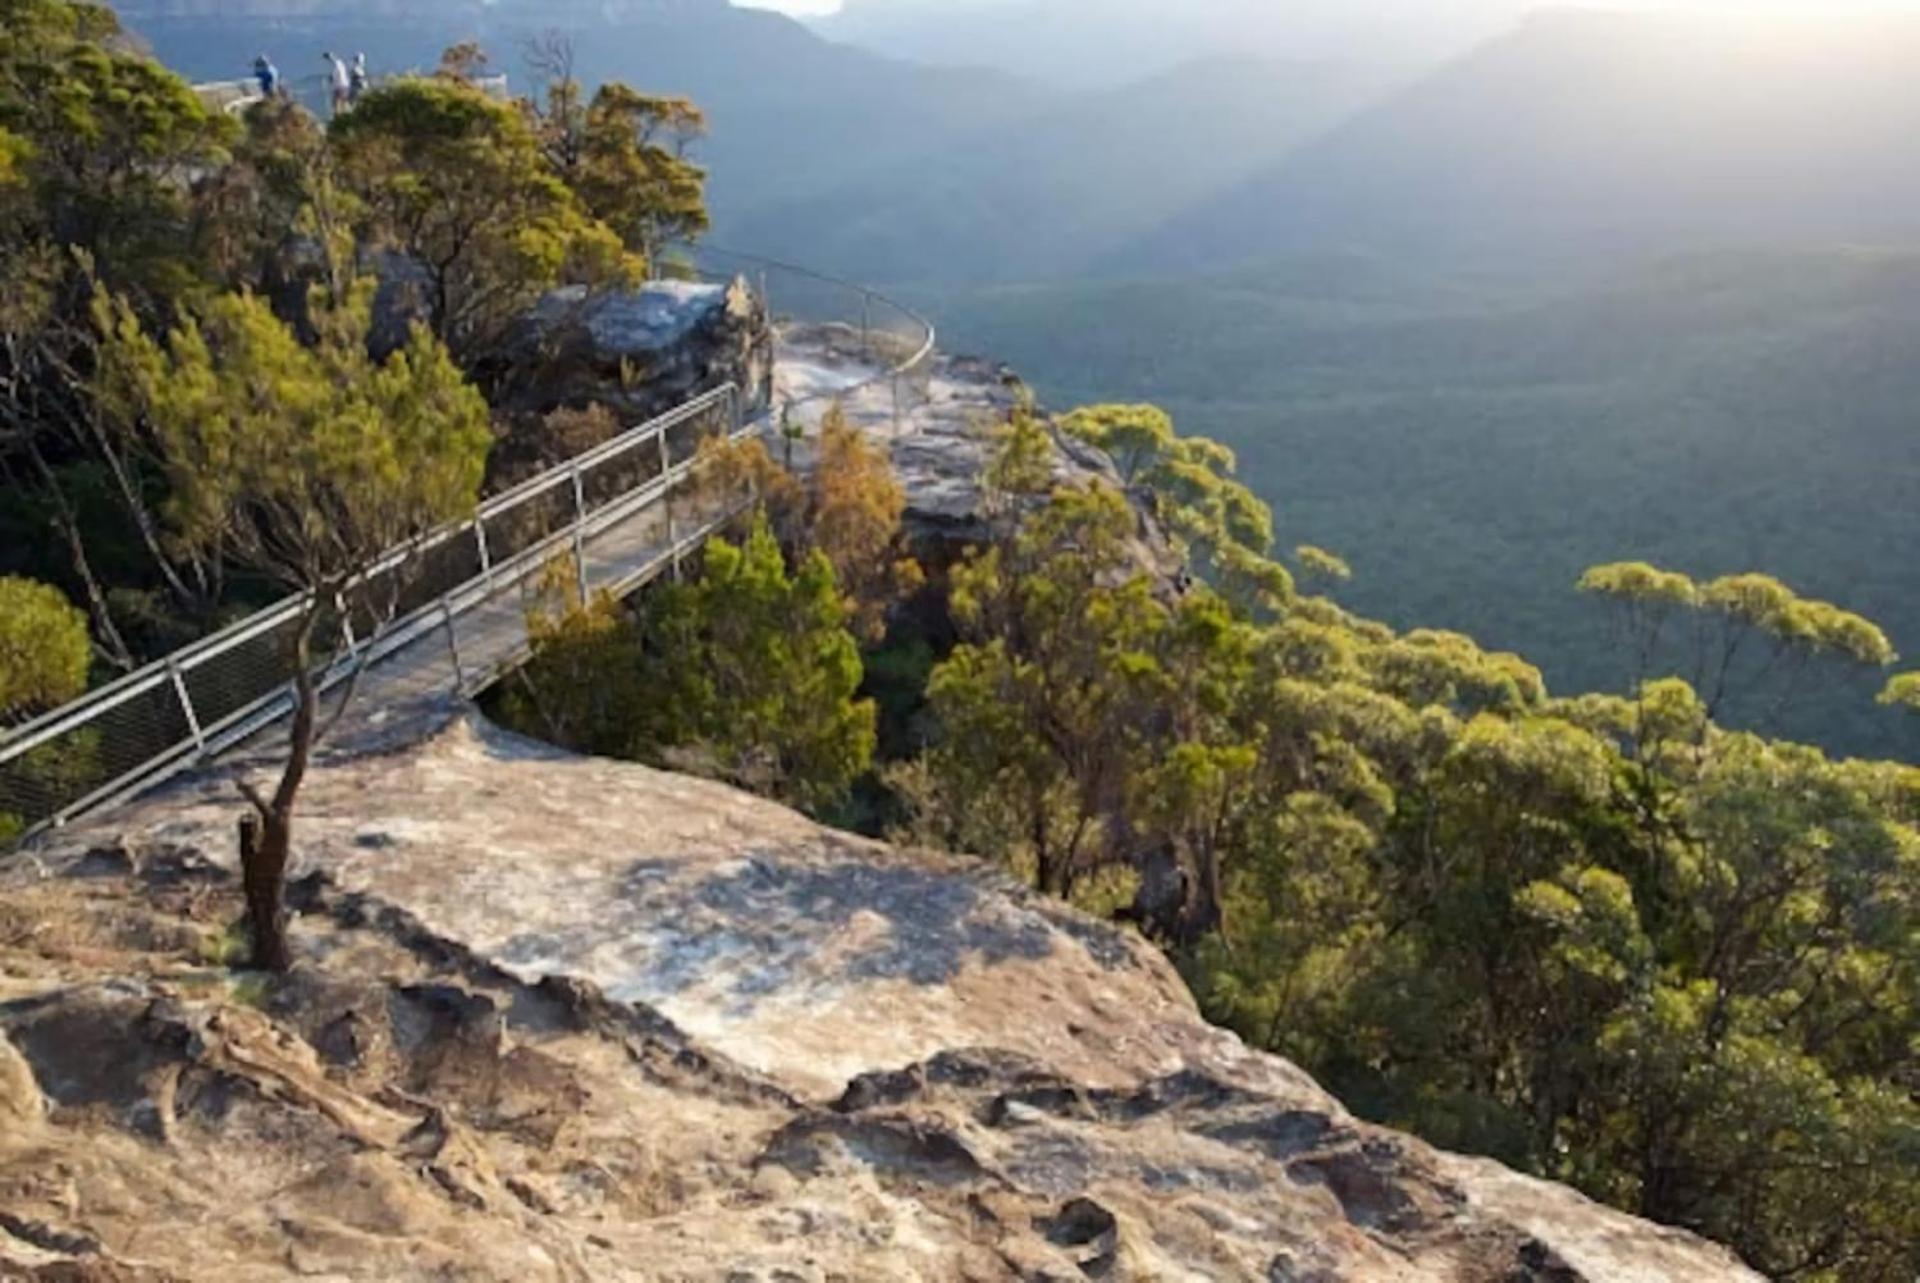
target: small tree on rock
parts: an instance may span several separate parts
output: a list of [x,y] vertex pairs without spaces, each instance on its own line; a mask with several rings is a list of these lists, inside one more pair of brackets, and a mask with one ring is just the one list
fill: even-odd
[[291,966],[282,901],[296,799],[322,731],[314,672],[333,640],[321,634],[320,623],[388,551],[473,509],[491,437],[486,404],[463,379],[442,344],[419,326],[406,346],[376,365],[366,351],[374,282],[362,278],[316,294],[312,311],[318,341],[305,347],[263,300],[245,293],[218,297],[156,342],[123,299],[102,300],[95,315],[102,333],[101,399],[112,415],[146,421],[170,477],[170,520],[181,543],[222,546],[227,555],[301,595],[304,604],[290,644],[296,702],[286,763],[272,795],[241,785],[257,814],[241,851],[255,966],[272,971]]

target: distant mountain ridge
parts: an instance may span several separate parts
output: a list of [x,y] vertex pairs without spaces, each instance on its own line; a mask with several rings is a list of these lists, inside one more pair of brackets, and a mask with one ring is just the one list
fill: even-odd
[[1112,270],[1130,272],[1206,270],[1308,249],[1340,247],[1509,256],[1626,253],[1739,242],[1893,240],[1920,232],[1920,169],[1911,158],[1920,117],[1920,17],[1818,21],[1732,17],[1662,17],[1567,11],[1544,13],[1327,133],[1228,195],[1181,215],[1110,262]]
[[1018,118],[1004,118],[923,148],[872,159],[843,183],[804,198],[776,203],[742,219],[736,232],[743,241],[842,272],[884,282],[982,284],[1072,277],[1198,203],[1212,199],[1346,116],[1377,90],[1377,72],[1335,64],[1278,64],[1246,59],[1201,60],[1124,87],[1049,99]]
[[825,36],[895,56],[933,64],[990,67],[1082,88],[1108,88],[1158,75],[1195,60],[1227,56],[1284,62],[1359,61],[1415,67],[1435,62],[1499,31],[1519,0],[1371,0],[1366,6],[1282,4],[1272,0],[936,0],[846,0],[839,12],[808,21]]
[[695,154],[710,169],[710,195],[722,236],[734,215],[831,186],[860,171],[870,158],[935,144],[955,133],[1030,115],[1056,95],[1005,74],[920,67],[825,41],[791,19],[769,11],[734,8],[724,0],[615,0],[611,3],[447,0],[130,0],[119,10],[128,26],[151,44],[158,58],[197,80],[224,80],[246,75],[256,53],[267,51],[293,83],[320,72],[324,49],[366,51],[375,74],[433,67],[447,45],[476,39],[521,92],[531,91],[522,49],[529,38],[552,29],[573,38],[579,76],[589,84],[619,78],[651,92],[689,95],[706,112],[712,129]]
[[477,40],[521,92],[534,92],[521,52],[528,38],[551,28],[573,38],[583,81],[622,79],[653,92],[686,94],[706,111],[712,129],[694,153],[709,170],[716,239],[881,283],[1004,281],[1070,275],[1152,233],[1156,227],[1225,192],[1356,108],[1381,84],[1381,72],[1353,66],[1219,58],[1195,61],[1116,89],[1078,90],[1001,71],[915,64],[827,40],[777,12],[734,8],[723,0],[623,0],[617,3],[439,0],[401,6],[387,0],[130,0],[122,14],[164,60],[200,80],[239,78],[262,50],[318,102],[322,49],[366,50],[376,73],[432,67],[446,45]]

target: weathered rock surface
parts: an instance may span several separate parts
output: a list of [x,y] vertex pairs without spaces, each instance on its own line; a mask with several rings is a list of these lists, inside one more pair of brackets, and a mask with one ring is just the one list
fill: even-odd
[[485,364],[476,374],[492,391],[493,403],[517,414],[542,415],[557,409],[604,404],[626,425],[641,423],[729,380],[755,397],[772,379],[773,335],[763,301],[740,279],[728,285],[656,280],[634,290],[589,294],[580,286],[552,292],[512,330],[502,356]]
[[1165,960],[1136,939],[1032,896],[975,864],[899,852],[829,832],[783,809],[710,783],[560,755],[462,718],[408,748],[323,763],[306,794],[295,973],[271,982],[214,966],[240,902],[225,861],[236,810],[228,780],[195,779],[34,855],[0,864],[0,1279],[781,1279],[1733,1280],[1754,1278],[1721,1249],[1597,1206],[1575,1194],[1357,1122],[1298,1070],[1206,1025]]

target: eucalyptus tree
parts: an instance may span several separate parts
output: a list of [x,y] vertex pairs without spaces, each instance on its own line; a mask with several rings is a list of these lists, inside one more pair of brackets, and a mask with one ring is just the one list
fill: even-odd
[[[416,325],[407,344],[378,363],[368,354],[368,336],[375,283],[338,266],[333,289],[317,286],[309,307],[314,341],[307,343],[260,298],[245,293],[216,296],[192,310],[162,338],[154,338],[126,298],[102,299],[95,310],[103,342],[98,394],[115,419],[141,423],[156,442],[169,481],[171,533],[185,546],[220,546],[230,558],[296,593],[302,604],[288,649],[295,699],[286,762],[270,795],[243,783],[257,823],[243,829],[241,856],[256,966],[283,971],[291,962],[282,901],[297,799],[323,726],[315,672],[337,643],[321,626],[345,596],[365,593],[369,574],[387,553],[470,510],[476,501],[491,437],[486,406],[430,331]],[[336,246],[336,265],[346,262],[346,246]]]

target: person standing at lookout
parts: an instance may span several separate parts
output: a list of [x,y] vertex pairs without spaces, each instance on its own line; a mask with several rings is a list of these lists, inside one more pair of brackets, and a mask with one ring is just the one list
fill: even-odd
[[279,85],[279,71],[263,52],[255,58],[253,65],[253,73],[258,84],[262,98],[271,100],[277,97]]
[[349,97],[351,102],[357,103],[369,87],[370,80],[365,53],[360,51],[355,57],[350,73]]
[[330,64],[332,91],[332,113],[337,116],[347,108],[350,102],[351,81],[346,62],[328,50],[322,57]]

